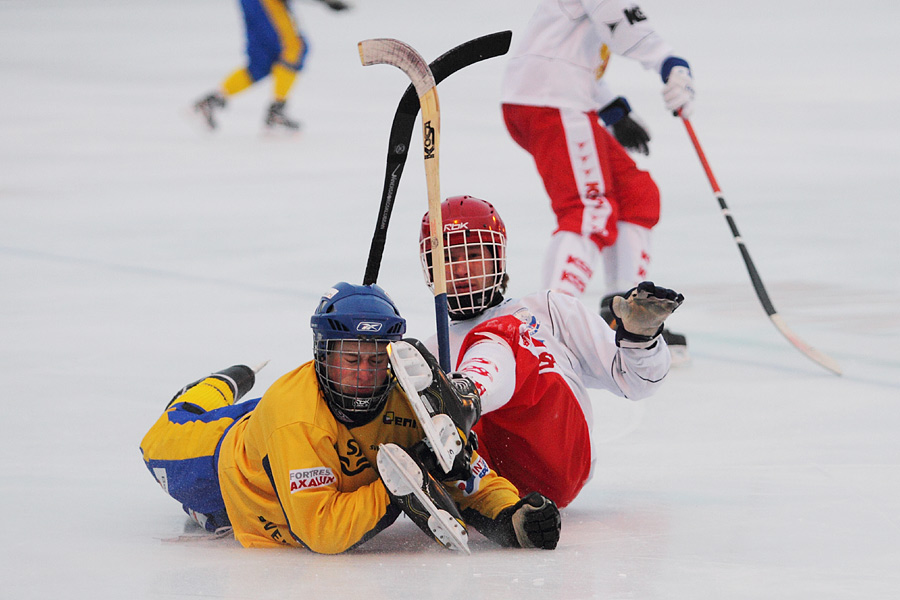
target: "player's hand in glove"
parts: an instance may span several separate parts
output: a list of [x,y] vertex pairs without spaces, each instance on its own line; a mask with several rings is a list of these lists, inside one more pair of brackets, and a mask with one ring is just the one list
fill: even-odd
[[631,107],[625,98],[620,96],[599,111],[598,115],[606,126],[611,129],[614,136],[619,143],[628,150],[649,156],[649,148],[648,143],[651,139],[646,127],[636,116],[631,114]]
[[320,0],[325,4],[331,9],[335,11],[341,11],[349,9],[350,5],[345,3],[341,0]]
[[466,523],[472,526],[489,539],[502,546],[512,547],[554,549],[557,545],[560,536],[561,520],[558,508],[553,501],[537,492],[532,492],[513,505],[502,510],[492,519],[471,508],[461,511]]
[[677,116],[679,115],[685,118],[689,118],[693,111],[693,102],[695,94],[693,86],[693,80],[689,65],[685,60],[677,57],[670,57],[664,61],[661,71],[661,75],[664,83],[663,96],[666,108],[671,111]]
[[621,347],[636,348],[651,348],[656,342],[656,338],[662,333],[663,323],[684,301],[683,295],[670,289],[657,286],[650,282],[645,281],[621,296],[612,297],[611,310],[618,324],[616,328],[616,344]]
[[536,492],[531,492],[514,505],[501,511],[496,520],[500,526],[508,531],[510,541],[516,541],[507,545],[513,545],[524,548],[555,549],[559,540],[561,527],[561,520],[558,508],[553,501]]
[[628,150],[649,156],[649,148],[648,143],[651,139],[648,131],[636,117],[626,116],[621,120],[612,126],[613,134],[619,143]]

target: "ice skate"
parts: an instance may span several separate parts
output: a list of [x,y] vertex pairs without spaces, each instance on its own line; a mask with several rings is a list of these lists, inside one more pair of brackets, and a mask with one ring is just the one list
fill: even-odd
[[378,472],[394,502],[398,504],[406,515],[422,530],[448,549],[470,554],[467,529],[453,500],[431,474],[423,470],[407,452],[395,444],[389,443],[379,445],[376,461]]
[[284,113],[285,105],[285,101],[276,101],[271,104],[266,115],[265,124],[266,128],[270,130],[275,130],[279,129],[291,131],[296,131],[300,129],[300,123],[290,118]]
[[222,109],[226,106],[226,101],[223,95],[219,92],[215,92],[203,98],[195,103],[193,109],[195,113],[202,117],[208,129],[213,130],[217,129],[216,112]]
[[672,366],[683,366],[690,362],[690,358],[685,335],[673,332],[667,328],[663,328],[662,336],[667,343],[669,348],[672,362]]

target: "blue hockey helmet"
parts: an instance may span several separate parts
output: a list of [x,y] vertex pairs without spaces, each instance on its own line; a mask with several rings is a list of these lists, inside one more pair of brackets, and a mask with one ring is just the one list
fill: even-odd
[[392,341],[401,340],[406,328],[406,322],[384,290],[376,285],[356,285],[340,281],[323,295],[310,322],[312,328],[316,375],[324,396],[333,414],[343,422],[358,424],[369,420],[379,413],[393,385],[393,381],[388,368],[387,345]]

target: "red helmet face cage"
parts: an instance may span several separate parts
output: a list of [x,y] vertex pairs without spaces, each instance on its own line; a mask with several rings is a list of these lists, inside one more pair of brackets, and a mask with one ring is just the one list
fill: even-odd
[[[481,313],[501,295],[506,272],[506,228],[492,204],[471,196],[457,196],[446,199],[441,205],[442,223],[444,232],[445,264],[448,305],[450,315],[456,318],[469,318]],[[423,218],[420,235],[420,257],[427,285],[433,290],[434,285],[431,241],[429,216],[427,212]]]

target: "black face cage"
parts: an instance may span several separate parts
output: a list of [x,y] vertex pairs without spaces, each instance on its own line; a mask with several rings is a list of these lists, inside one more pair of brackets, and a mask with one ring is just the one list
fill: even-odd
[[387,347],[391,340],[366,338],[364,339],[335,339],[314,341],[315,371],[325,399],[337,412],[351,420],[360,416],[372,415],[381,410],[395,382],[391,374]]
[[[501,294],[506,268],[506,240],[502,233],[486,229],[473,229],[462,232],[445,232],[444,236],[448,308],[450,315],[456,317],[470,317],[479,314],[492,305],[495,295]],[[420,241],[420,258],[427,285],[434,291],[434,284],[430,238]]]

